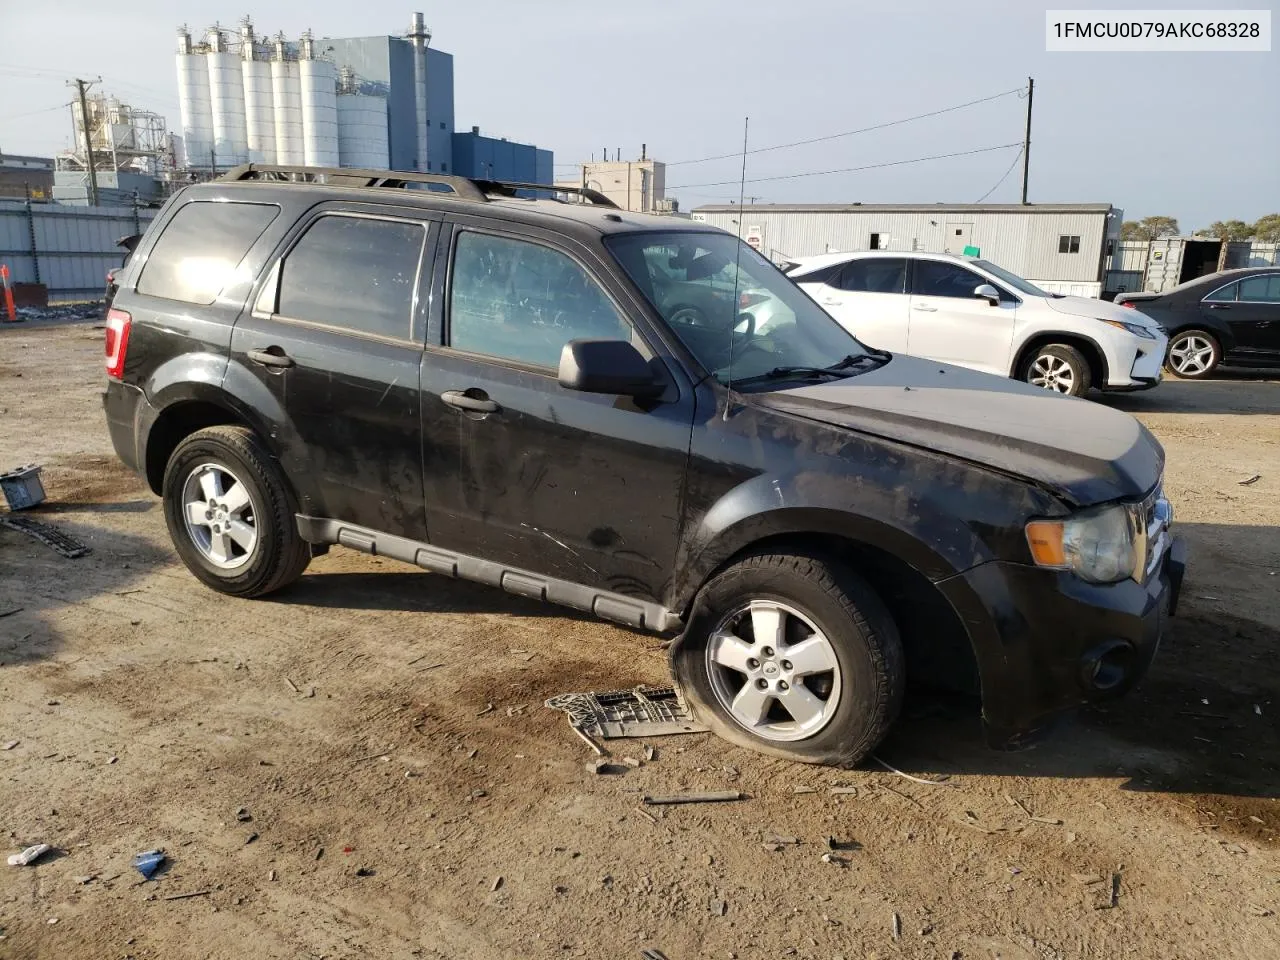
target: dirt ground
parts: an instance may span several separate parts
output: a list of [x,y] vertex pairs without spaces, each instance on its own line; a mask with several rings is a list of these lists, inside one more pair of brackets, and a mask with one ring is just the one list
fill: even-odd
[[[0,748],[0,808],[10,853],[39,841],[58,848],[34,867],[0,867],[0,957],[84,958],[633,957],[652,947],[672,960],[692,958],[1266,958],[1280,954],[1280,381],[1234,377],[1203,383],[1168,382],[1152,393],[1101,400],[1140,416],[1167,447],[1169,492],[1192,554],[1183,607],[1147,681],[1128,700],[1082,713],[1035,750],[989,753],[969,709],[916,698],[879,756],[930,786],[883,770],[833,771],[766,759],[702,735],[654,739],[655,759],[615,776],[587,771],[588,749],[542,701],[555,693],[664,681],[666,660],[658,639],[340,548],[315,562],[301,583],[269,601],[233,601],[201,587],[174,556],[156,497],[114,460],[100,409],[101,333],[85,323],[0,329],[0,469],[39,461],[50,501],[38,514],[94,547],[91,556],[69,561],[19,533],[0,527]],[[748,798],[736,803],[641,810],[642,794],[739,788]],[[170,866],[148,884],[129,866],[133,854],[162,846]],[[641,742],[613,741],[618,756],[641,757]],[[824,863],[828,836],[843,847]]]

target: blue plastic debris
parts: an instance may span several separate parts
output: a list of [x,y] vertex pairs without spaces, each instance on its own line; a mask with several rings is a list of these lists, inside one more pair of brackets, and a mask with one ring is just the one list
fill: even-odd
[[143,876],[145,880],[149,880],[167,858],[162,850],[158,849],[140,853],[133,859],[133,865]]

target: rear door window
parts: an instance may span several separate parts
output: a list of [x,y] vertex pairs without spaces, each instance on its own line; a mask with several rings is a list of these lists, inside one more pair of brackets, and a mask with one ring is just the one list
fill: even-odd
[[1208,302],[1233,302],[1237,299],[1237,294],[1240,284],[1236,281],[1216,290],[1204,299]]
[[885,258],[875,257],[851,261],[841,271],[834,285],[845,291],[901,294],[905,293],[906,275],[906,258]]
[[284,258],[280,275],[276,313],[285,318],[326,325],[358,333],[404,340],[411,338],[413,308],[426,229],[422,223],[334,214],[327,214],[315,220]]
[[1243,302],[1266,303],[1280,303],[1280,274],[1256,276],[1244,279],[1239,282],[1239,300]]
[[138,293],[176,301],[202,305],[211,304],[232,278],[236,269],[252,245],[280,212],[276,205],[231,202],[193,201],[182,206],[168,223],[150,253],[136,287]]

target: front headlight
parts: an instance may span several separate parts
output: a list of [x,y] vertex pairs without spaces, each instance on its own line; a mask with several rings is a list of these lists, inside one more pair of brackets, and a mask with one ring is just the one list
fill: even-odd
[[1117,329],[1123,330],[1144,339],[1156,339],[1156,335],[1148,328],[1132,323],[1121,321],[1106,319],[1101,319],[1101,322]]
[[1142,530],[1139,505],[1115,504],[1083,511],[1063,520],[1035,520],[1026,525],[1026,535],[1032,555],[1037,565],[1048,568],[1069,570],[1087,581],[1097,583],[1113,583],[1131,577],[1140,581],[1142,577],[1142,558],[1139,550]]

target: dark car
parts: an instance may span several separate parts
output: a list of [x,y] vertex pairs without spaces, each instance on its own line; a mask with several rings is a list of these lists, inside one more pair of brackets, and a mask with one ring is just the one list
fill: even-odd
[[[262,597],[298,579],[313,556],[337,544],[590,612],[639,629],[677,634],[670,654],[677,683],[698,715],[728,739],[799,761],[851,764],[871,751],[894,721],[908,680],[973,686],[994,742],[1015,743],[1064,708],[1121,694],[1144,673],[1177,601],[1185,560],[1162,489],[1163,449],[1127,414],[980,373],[864,348],[760,254],[729,234],[690,221],[622,212],[589,190],[583,204],[520,198],[511,185],[424,174],[247,167],[175,195],[157,217],[121,277],[107,329],[106,417],[117,454],[160,494],[176,551],[199,580],[233,597]],[[728,297],[699,324],[672,324],[662,309],[670,262],[706,264],[677,281],[723,284],[728,269],[769,308],[766,326]]]
[[1280,367],[1280,267],[1238,269],[1219,272],[1184,283],[1163,294],[1144,293],[1116,295],[1116,304],[1135,308],[1160,323],[1170,337],[1165,366],[1179,377],[1194,379],[1209,377],[1218,366]]

